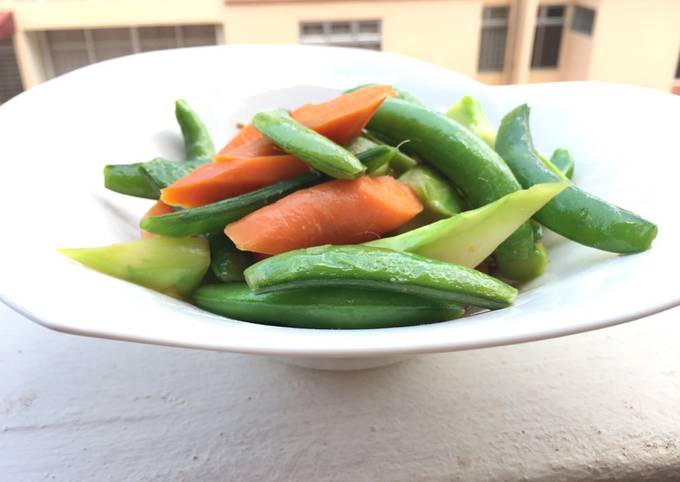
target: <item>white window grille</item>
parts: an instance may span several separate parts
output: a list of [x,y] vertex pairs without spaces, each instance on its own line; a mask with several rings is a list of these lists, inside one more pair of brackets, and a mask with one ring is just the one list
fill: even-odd
[[338,46],[362,48],[376,50],[381,50],[382,45],[381,24],[381,20],[356,20],[352,21],[334,21],[302,22],[300,25],[300,44],[317,45]]
[[501,72],[504,68],[504,64],[509,21],[509,7],[487,7],[483,9],[481,36],[478,64],[478,71],[483,72]]
[[217,44],[217,28],[213,25],[187,25],[181,26],[139,27],[49,31],[45,33],[46,51],[46,71],[53,76],[59,75],[89,64],[134,53],[174,48]]
[[22,92],[23,88],[14,48],[13,40],[11,39],[0,40],[0,104],[1,104]]
[[564,26],[565,7],[562,5],[539,6],[534,39],[531,66],[533,68],[554,68],[558,66],[562,35]]

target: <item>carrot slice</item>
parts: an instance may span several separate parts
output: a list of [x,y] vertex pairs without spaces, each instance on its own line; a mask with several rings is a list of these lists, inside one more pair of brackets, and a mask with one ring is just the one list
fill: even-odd
[[237,159],[227,162],[216,162],[204,164],[161,191],[161,200],[167,204],[189,208],[207,204],[242,194],[303,174],[310,169],[307,165],[292,155],[279,155]]
[[[342,146],[358,136],[385,98],[397,95],[391,86],[383,85],[375,85],[366,87],[340,96],[323,103],[315,104],[307,104],[292,112],[292,117],[305,126],[327,137]],[[254,128],[251,124],[247,124],[217,155],[215,160],[227,160],[223,157],[227,154],[232,155],[234,150],[251,142],[263,139],[262,134]]]
[[[173,213],[174,209],[170,206],[161,201],[157,201],[143,216],[142,219],[150,217]],[[157,237],[158,235],[144,230],[140,230],[141,238],[145,239],[148,238]]]
[[373,177],[363,176],[353,180],[334,180],[295,192],[270,205],[266,206],[227,226],[224,233],[242,250],[273,255],[295,249],[325,244],[348,244],[364,242],[374,239],[385,233],[393,230],[411,219],[423,209],[422,204],[408,187],[389,176]]
[[262,138],[262,134],[253,127],[252,124],[248,124],[242,128],[219,152],[218,155],[224,154],[229,151],[237,148],[252,141]]
[[390,85],[376,85],[363,88],[340,96],[320,104],[308,104],[301,107],[292,112],[292,117],[302,124],[339,144],[344,145],[359,135],[375,112],[386,98],[397,94]]
[[260,138],[241,145],[226,152],[215,155],[213,160],[217,162],[227,161],[236,159],[282,155],[286,154],[279,148],[266,138]]

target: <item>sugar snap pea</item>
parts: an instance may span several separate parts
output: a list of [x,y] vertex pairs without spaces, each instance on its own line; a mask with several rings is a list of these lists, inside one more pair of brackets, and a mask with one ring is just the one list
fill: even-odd
[[429,214],[429,217],[435,220],[452,216],[463,211],[464,203],[449,180],[444,178],[433,169],[427,166],[416,166],[399,177],[399,180],[409,186],[416,194],[424,206],[424,213]]
[[152,160],[142,163],[111,165],[107,165],[104,169],[105,187],[113,191],[128,195],[151,199],[159,199],[161,189],[166,187],[185,175],[200,165],[210,161],[209,157],[180,163],[162,158],[156,158]]
[[[599,249],[619,253],[633,253],[649,249],[657,233],[656,225],[631,212],[610,204],[605,201],[583,191],[572,184],[540,210],[534,217],[544,225],[560,234],[579,243]],[[496,149],[506,161],[522,185],[528,187],[538,183],[560,181],[559,177],[542,163],[534,148],[529,125],[529,109],[527,105],[521,105],[505,116],[498,131]]]
[[255,128],[286,152],[294,155],[311,167],[327,175],[340,179],[352,179],[364,173],[366,168],[351,152],[312,130],[304,126],[280,111],[268,111],[255,114],[252,123]]
[[141,164],[142,168],[148,177],[161,189],[167,187],[199,166],[208,162],[211,162],[209,158],[200,158],[180,163],[161,158],[157,158]]
[[143,163],[135,163],[133,164],[118,164],[106,165],[104,168],[104,184],[107,189],[123,194],[138,197],[150,199],[159,199],[160,195],[160,187],[148,176],[143,168]]
[[[368,124],[368,128],[395,142],[410,140],[404,147],[435,166],[463,191],[474,207],[485,205],[522,188],[501,157],[482,140],[457,122],[438,112],[398,99],[388,98],[382,104]],[[541,274],[547,263],[547,254],[540,244],[536,244],[531,226],[527,221],[498,247],[495,253],[500,273],[507,278],[519,280],[529,280]]]
[[394,155],[395,148],[389,146],[379,145],[356,154],[357,159],[365,165],[367,170],[366,173],[371,176],[376,176],[388,174],[390,166],[390,162]]
[[216,278],[223,282],[244,281],[243,271],[254,262],[252,254],[238,250],[230,239],[226,237],[223,233],[209,235],[208,238],[210,249],[211,269]]
[[[424,103],[414,95],[407,91],[398,87],[392,86],[392,88],[396,93],[397,97],[409,102],[414,103],[418,105],[424,105]],[[367,87],[381,85],[385,84],[371,83],[365,83],[367,84],[362,84],[347,90],[342,93],[350,93],[363,88]]]
[[246,269],[244,273],[248,286],[257,293],[261,293],[300,288],[335,286],[364,288],[403,293],[456,303],[467,304],[493,309],[510,306],[517,294],[517,290],[499,280],[472,269],[423,257],[415,254],[359,245],[333,246],[327,245],[287,252],[261,261]]
[[401,151],[399,145],[391,145],[386,141],[378,137],[373,133],[366,131],[356,139],[363,140],[367,142],[371,142],[375,145],[383,145],[393,147],[394,153],[390,163],[390,168],[393,173],[398,176],[419,164],[419,161]]
[[243,283],[229,283],[203,286],[194,293],[193,298],[196,305],[208,311],[238,320],[303,328],[330,329],[359,329],[382,328],[428,323],[458,318],[464,314],[463,308],[454,303],[445,303],[407,294],[356,288],[316,287],[272,293],[255,294]]
[[263,206],[271,203],[299,189],[320,183],[328,178],[316,172],[310,172],[300,176],[282,181],[270,186],[245,194],[196,208],[186,209],[169,214],[145,218],[139,223],[142,229],[157,234],[175,237],[221,232],[228,223],[235,221]]
[[211,158],[215,153],[214,145],[206,126],[197,114],[191,108],[185,100],[180,99],[175,102],[175,115],[182,132],[184,141],[186,160],[192,160],[202,158]]
[[575,164],[572,156],[569,150],[561,148],[557,148],[553,153],[549,161],[569,179],[572,179],[574,174],[574,166]]

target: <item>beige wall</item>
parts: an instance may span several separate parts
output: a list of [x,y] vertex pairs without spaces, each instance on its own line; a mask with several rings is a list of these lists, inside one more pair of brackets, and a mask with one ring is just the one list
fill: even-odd
[[9,9],[13,11],[16,25],[15,46],[23,84],[27,88],[44,81],[47,77],[43,67],[41,46],[39,39],[39,32],[48,30],[88,28],[122,27],[150,25],[223,24],[223,0],[131,0],[104,1],[100,0],[40,1],[0,0],[0,9]]
[[593,38],[592,59],[589,72],[589,80],[608,81],[635,84],[669,91],[672,84],[680,46],[680,0],[604,0],[598,12],[597,31]]
[[382,42],[384,51],[402,53],[453,69],[470,76],[476,76],[477,60],[481,23],[482,0],[421,0],[417,1],[343,2],[291,3],[282,5],[270,4],[228,4],[226,16],[226,43],[299,43],[299,25],[300,21],[382,19]]
[[[329,20],[382,19],[382,50],[413,56],[449,68],[491,84],[569,80],[598,80],[631,83],[666,90],[671,86],[680,48],[680,0],[511,0],[410,0],[295,1],[276,3],[252,1],[247,3],[219,0],[54,0],[0,0],[0,8],[14,10],[17,27],[15,41],[21,73],[25,86],[29,87],[43,80],[39,32],[53,29],[204,23],[222,24],[225,43],[298,43],[300,21]],[[596,21],[593,37],[570,30],[572,8],[568,8],[558,69],[529,69],[537,5],[550,3],[578,4],[596,9]],[[478,74],[477,67],[483,6],[511,5],[505,72]]]
[[86,1],[80,0],[60,1],[53,0],[49,1],[28,1],[0,2],[0,8],[10,7],[14,12],[16,23],[21,30],[42,30],[118,26],[206,23],[222,23],[223,2],[219,0],[146,0]]

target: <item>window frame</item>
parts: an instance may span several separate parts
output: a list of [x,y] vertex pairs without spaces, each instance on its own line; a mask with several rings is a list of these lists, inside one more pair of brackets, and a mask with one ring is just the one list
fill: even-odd
[[[596,18],[597,16],[597,11],[596,9],[577,4],[575,4],[572,9],[570,25],[570,31],[583,34],[591,37],[594,35]],[[577,17],[579,11],[588,12],[592,12],[592,17],[590,20],[590,26],[589,31],[583,30],[579,28],[576,28]]]
[[[505,71],[508,45],[508,40],[510,24],[510,19],[511,5],[493,5],[491,6],[484,6],[482,10],[482,19],[480,31],[480,38],[478,58],[477,69],[477,73],[501,73]],[[482,64],[483,48],[482,44],[485,29],[505,29],[505,36],[503,40],[503,52],[500,69],[490,68],[482,68]],[[494,18],[490,13],[494,10],[500,10],[505,9],[505,18]]]
[[[532,53],[530,61],[530,70],[558,70],[562,57],[561,53],[563,45],[564,32],[566,24],[567,4],[558,3],[553,4],[547,4],[539,5],[536,16],[536,22],[534,30],[534,37],[532,47]],[[556,26],[561,27],[558,49],[557,50],[557,57],[555,65],[534,65],[534,56],[541,58],[543,53],[545,33],[545,27]],[[562,13],[561,17],[552,17],[548,15],[549,9],[558,7],[562,9]],[[539,39],[539,31],[540,33],[540,47],[538,51],[538,55],[536,55],[536,45]]]
[[[177,45],[173,48],[180,48],[184,47],[184,38],[182,28],[187,27],[199,26],[214,27],[215,46],[222,43],[221,27],[219,24],[203,23],[200,24],[162,25],[117,26],[105,27],[101,27],[105,29],[113,29],[128,30],[128,33],[132,48],[132,54],[142,53],[140,37],[140,30],[149,27],[170,27],[174,28],[174,36]],[[48,37],[48,30],[38,31],[38,38],[39,48],[42,54],[43,60],[43,67],[46,79],[50,79],[63,74],[57,74]],[[56,29],[51,31],[64,30],[71,30],[82,31],[85,39],[84,43],[88,58],[89,65],[98,62],[96,55],[95,44],[92,32],[97,28],[77,28],[75,29]]]
[[[382,19],[378,18],[364,18],[362,19],[308,20],[300,20],[298,26],[298,42],[302,45],[331,46],[340,46],[376,50],[371,46],[376,45],[378,51],[382,51]],[[320,35],[308,35],[305,39],[304,26],[321,25],[322,29]],[[333,24],[338,25],[348,23],[350,28],[349,33],[345,34],[332,33]],[[374,23],[377,27],[376,32],[360,32],[360,24],[365,24],[368,23]]]
[[[12,67],[16,68],[16,75],[18,82],[19,90],[15,93],[12,94],[13,90],[8,88],[7,91],[11,96],[4,100],[0,96],[0,105],[10,100],[24,91],[24,84],[21,69],[19,65],[16,48],[16,44],[13,38],[9,37],[8,39],[3,39],[2,42],[7,41],[7,45],[2,46],[3,51],[6,47],[8,51],[8,56],[13,57],[13,65]],[[14,71],[9,74],[14,76]],[[5,92],[4,87],[1,92]],[[10,86],[12,85],[10,82]]]

